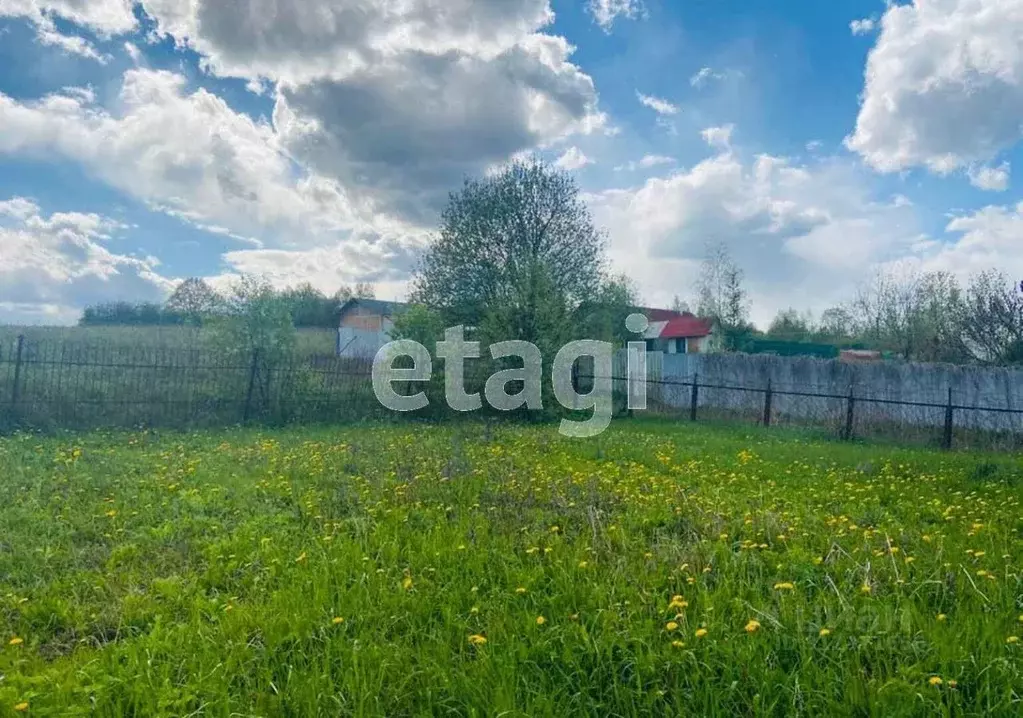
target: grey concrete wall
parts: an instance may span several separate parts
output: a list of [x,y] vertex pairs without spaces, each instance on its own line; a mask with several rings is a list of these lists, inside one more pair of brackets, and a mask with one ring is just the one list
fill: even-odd
[[[665,355],[659,360],[661,377],[665,380],[691,381],[696,374],[700,383],[764,389],[770,381],[775,390],[848,395],[851,389],[856,398],[856,421],[891,421],[910,424],[942,426],[945,418],[945,409],[870,403],[867,399],[895,400],[946,405],[951,387],[954,405],[1023,410],[1023,370],[889,362],[855,364],[807,357],[782,357],[767,355],[699,354],[693,355]],[[772,398],[774,413],[781,419],[839,422],[844,420],[848,400],[776,395]],[[754,415],[764,409],[764,393],[701,388],[698,406],[745,412]],[[961,427],[1023,432],[1023,415],[963,410],[955,411],[955,425]],[[680,408],[689,406],[691,389],[663,386],[650,388],[666,404]]]

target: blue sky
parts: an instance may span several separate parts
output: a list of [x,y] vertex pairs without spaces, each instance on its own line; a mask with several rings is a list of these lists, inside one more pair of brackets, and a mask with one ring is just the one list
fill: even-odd
[[255,0],[227,4],[206,0],[0,0],[0,322],[73,323],[85,304],[120,299],[160,300],[183,278],[200,275],[223,287],[241,272],[263,273],[281,286],[308,280],[327,292],[357,281],[373,281],[380,297],[399,298],[450,189],[515,157],[537,152],[573,172],[597,220],[608,231],[613,265],[633,278],[648,305],[692,296],[697,267],[708,241],[725,242],[744,269],[758,324],[787,306],[818,311],[845,301],[880,268],[969,273],[992,267],[1023,276],[1023,227],[1012,170],[1019,161],[1023,88],[1023,0],[934,0],[900,4],[851,0],[754,3],[729,0],[279,0],[274,18]]

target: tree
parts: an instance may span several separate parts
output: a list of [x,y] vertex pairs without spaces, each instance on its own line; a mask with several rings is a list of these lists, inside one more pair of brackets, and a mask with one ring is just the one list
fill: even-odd
[[752,330],[749,320],[749,304],[747,294],[743,286],[744,273],[733,260],[725,244],[709,244],[697,284],[699,300],[697,313],[701,316],[713,318],[721,328],[725,341],[725,347],[730,350],[737,350]]
[[809,314],[803,315],[793,308],[779,311],[768,327],[767,336],[773,339],[786,341],[801,342],[808,341],[813,333],[812,318]]
[[232,287],[223,304],[224,310],[212,323],[216,336],[216,342],[225,353],[242,357],[251,357],[256,350],[264,362],[272,364],[282,359],[294,350],[296,338],[288,301],[277,293],[266,279],[250,275],[242,275]]
[[550,328],[559,323],[556,314],[574,309],[596,294],[607,279],[605,269],[605,236],[596,228],[571,176],[536,159],[515,162],[498,175],[466,181],[460,192],[452,194],[443,215],[440,233],[427,251],[413,284],[413,301],[439,309],[447,322],[479,327],[486,317],[492,330],[499,318],[505,323],[506,339],[521,339],[537,343]]
[[1012,282],[1002,272],[991,270],[973,277],[964,297],[958,328],[965,343],[973,356],[981,362],[996,364],[1023,364],[1023,283]]
[[676,294],[673,298],[672,307],[672,311],[679,313],[687,313],[691,312],[690,306],[686,301],[682,300],[680,296]]
[[201,278],[189,278],[180,283],[165,305],[166,310],[183,316],[188,323],[199,325],[222,308],[224,300]]
[[375,298],[375,289],[373,285],[369,283],[361,282],[352,287],[343,284],[333,296],[334,300],[339,306],[354,298],[368,299]]
[[915,270],[896,267],[878,273],[870,284],[862,288],[853,305],[861,335],[878,348],[894,351],[907,360],[957,362],[969,357],[959,330],[959,319],[962,314],[962,294],[960,286],[953,276],[946,272],[921,273]]
[[846,307],[833,307],[823,311],[814,333],[814,338],[818,341],[832,343],[848,342],[853,337],[855,324],[852,313]]

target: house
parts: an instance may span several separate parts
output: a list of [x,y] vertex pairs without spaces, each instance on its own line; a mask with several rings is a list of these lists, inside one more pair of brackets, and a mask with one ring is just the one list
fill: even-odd
[[648,351],[675,354],[711,353],[720,350],[719,332],[713,319],[700,318],[689,312],[678,312],[671,310],[647,308],[637,308],[648,318],[649,326],[644,336]]
[[372,358],[380,348],[392,340],[391,335],[394,325],[393,320],[395,316],[408,308],[408,304],[365,298],[353,298],[344,303],[341,308],[338,334],[337,351],[338,356],[347,357]]

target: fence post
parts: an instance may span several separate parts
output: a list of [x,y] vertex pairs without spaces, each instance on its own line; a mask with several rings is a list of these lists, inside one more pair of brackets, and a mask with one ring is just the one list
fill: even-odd
[[952,401],[952,387],[949,385],[948,394],[948,401],[946,409],[944,432],[942,446],[946,450],[952,449],[954,420],[954,407]]
[[773,397],[772,381],[769,378],[768,382],[765,397],[763,423],[765,427],[769,427],[771,424],[771,420]]
[[243,422],[248,423],[250,416],[251,408],[258,368],[259,348],[254,348],[250,369],[250,373],[248,387],[244,406],[243,417]]
[[691,398],[690,415],[691,421],[695,422],[697,419],[699,392],[699,377],[698,373],[695,373],[692,388]]
[[854,428],[854,410],[855,404],[854,389],[854,385],[850,384],[848,399],[844,439],[848,441],[853,440]]
[[24,339],[24,335],[19,335],[17,339],[14,378],[11,398],[12,408],[12,412],[15,411],[20,398],[20,385],[23,361]]

